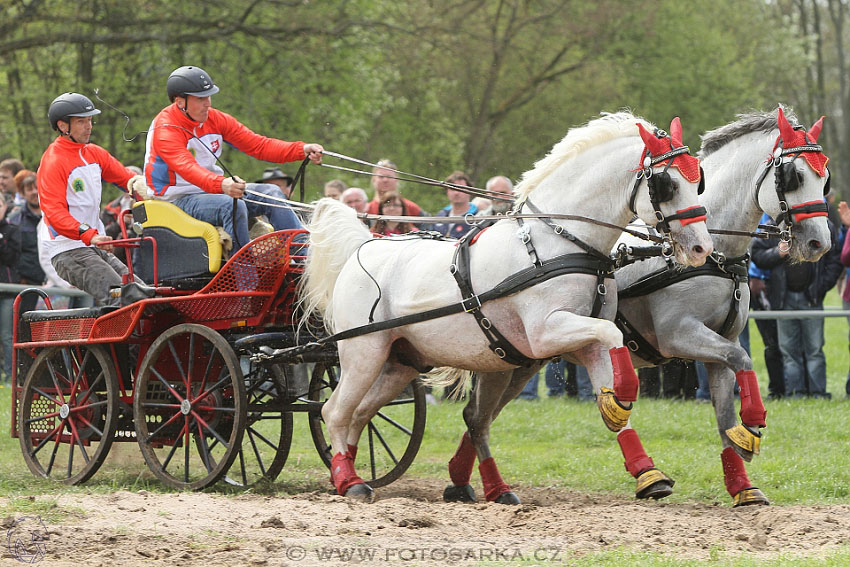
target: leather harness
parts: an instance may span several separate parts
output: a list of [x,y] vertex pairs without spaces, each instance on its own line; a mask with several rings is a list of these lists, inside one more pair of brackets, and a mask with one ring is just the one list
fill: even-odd
[[[678,269],[665,268],[647,275],[622,290],[618,290],[618,300],[644,296],[690,278],[700,276],[712,276],[730,279],[733,284],[729,310],[718,334],[725,336],[731,329],[740,311],[741,294],[739,286],[748,280],[747,267],[749,254],[733,258],[726,258],[721,254],[711,254],[703,266]],[[633,352],[645,360],[655,365],[663,364],[673,359],[665,357],[638,332],[618,309],[614,322],[623,333],[625,345]]]

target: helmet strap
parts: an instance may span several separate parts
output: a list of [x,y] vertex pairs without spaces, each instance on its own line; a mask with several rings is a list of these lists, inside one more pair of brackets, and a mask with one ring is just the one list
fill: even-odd
[[183,98],[185,102],[182,107],[178,102],[178,109],[187,117],[194,122],[200,122],[194,118],[189,114],[187,109],[188,103],[188,95],[183,95],[178,95],[178,98]]

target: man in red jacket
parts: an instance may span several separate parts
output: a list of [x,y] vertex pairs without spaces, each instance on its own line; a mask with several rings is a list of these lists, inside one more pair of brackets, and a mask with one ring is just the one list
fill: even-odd
[[43,154],[37,173],[37,186],[43,217],[38,236],[59,276],[78,288],[90,294],[101,304],[118,302],[109,298],[109,289],[122,283],[122,275],[128,272],[127,267],[112,254],[108,243],[112,238],[106,235],[103,223],[99,218],[102,192],[101,180],[113,183],[131,193],[142,194],[148,191],[143,176],[134,174],[103,148],[91,143],[92,116],[101,113],[86,96],[75,93],[63,93],[50,104],[48,115],[51,126],[60,133]]
[[[218,162],[225,142],[260,160],[281,163],[301,160],[308,156],[314,163],[320,163],[323,147],[316,143],[290,142],[264,137],[254,133],[231,116],[211,107],[211,96],[220,90],[205,71],[197,67],[183,66],[172,72],[167,81],[167,92],[172,103],[157,115],[148,131],[144,171],[148,183],[154,190],[154,198],[170,201],[195,218],[224,228],[234,239],[237,251],[249,241],[248,216],[266,215],[275,230],[301,228],[301,223],[291,210],[279,201],[286,198],[277,186],[270,184],[248,184],[237,176],[226,177]],[[241,199],[246,189],[265,194],[261,196],[250,194]]]

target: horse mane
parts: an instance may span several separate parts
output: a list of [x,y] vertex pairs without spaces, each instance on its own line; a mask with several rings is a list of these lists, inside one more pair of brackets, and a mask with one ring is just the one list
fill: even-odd
[[535,163],[534,168],[524,173],[521,180],[514,189],[515,202],[521,202],[551,174],[563,163],[590,148],[616,138],[628,136],[638,136],[637,121],[650,131],[654,131],[655,126],[627,111],[621,111],[616,113],[604,113],[598,118],[589,121],[586,125],[570,129],[564,138],[554,146],[550,152],[543,158]]
[[[702,143],[698,156],[702,159],[715,152],[737,138],[753,133],[769,133],[777,128],[777,117],[778,109],[769,112],[759,111],[752,111],[736,115],[738,120],[706,133],[701,136]],[[792,109],[784,105],[780,105],[793,128],[799,126],[799,121]]]

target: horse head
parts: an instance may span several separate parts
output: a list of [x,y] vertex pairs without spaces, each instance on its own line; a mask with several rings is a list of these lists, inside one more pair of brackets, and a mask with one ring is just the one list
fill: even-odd
[[[792,126],[780,106],[777,112],[777,127],[779,131],[773,146],[773,153],[768,159],[757,183],[756,198],[761,208],[776,220],[777,225],[784,229],[782,238],[790,248],[789,252],[792,258],[799,261],[816,261],[831,248],[831,239],[827,221],[828,210],[824,199],[829,191],[829,172],[827,165],[829,159],[817,143],[823,121],[823,116],[807,131],[801,126]],[[768,183],[772,174],[774,191],[761,187]]]
[[684,265],[695,266],[702,265],[713,250],[713,244],[706,226],[706,210],[698,204],[698,195],[704,187],[704,180],[698,159],[689,154],[689,148],[682,143],[682,128],[680,120],[677,116],[671,122],[669,134],[657,128],[651,133],[641,122],[636,123],[644,146],[629,202],[630,209],[646,223],[654,226],[672,239],[674,256],[677,262]]

